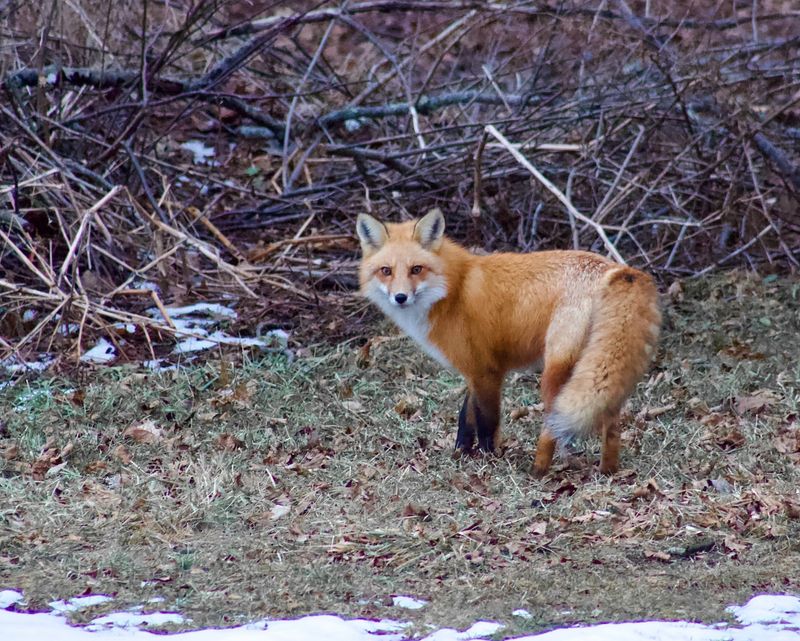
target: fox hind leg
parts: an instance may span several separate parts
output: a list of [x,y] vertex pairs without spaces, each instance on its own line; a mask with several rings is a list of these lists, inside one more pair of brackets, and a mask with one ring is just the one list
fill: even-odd
[[615,415],[604,420],[602,424],[602,432],[601,436],[602,440],[600,467],[600,472],[604,474],[613,474],[617,472],[619,468],[620,434],[619,416]]
[[534,475],[538,477],[544,476],[551,466],[557,444],[557,440],[547,425],[547,421],[553,408],[553,404],[557,395],[572,373],[573,362],[563,362],[561,363],[546,363],[541,379],[541,396],[544,404],[545,422],[538,440],[533,468]]

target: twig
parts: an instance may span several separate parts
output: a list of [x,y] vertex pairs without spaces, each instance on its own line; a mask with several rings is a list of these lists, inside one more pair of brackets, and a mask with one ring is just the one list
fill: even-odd
[[533,174],[535,178],[561,201],[571,215],[593,227],[602,240],[609,252],[616,261],[624,265],[625,261],[608,238],[603,227],[577,210],[561,191],[540,172],[496,129],[491,125],[487,125],[485,130],[499,141],[520,164]]
[[472,218],[479,218],[481,214],[482,171],[482,160],[483,152],[488,136],[488,132],[484,130],[481,137],[475,152],[474,161],[473,186],[473,203],[471,211]]

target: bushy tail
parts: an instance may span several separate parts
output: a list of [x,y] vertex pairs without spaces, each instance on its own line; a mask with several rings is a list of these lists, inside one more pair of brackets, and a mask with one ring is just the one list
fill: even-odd
[[571,376],[554,400],[553,410],[546,419],[547,426],[559,441],[566,442],[575,437],[585,436],[601,426],[603,421],[616,415],[648,367],[657,342],[661,320],[657,290],[650,276],[623,266],[609,270],[604,276],[602,284],[595,301],[588,340],[575,365]]

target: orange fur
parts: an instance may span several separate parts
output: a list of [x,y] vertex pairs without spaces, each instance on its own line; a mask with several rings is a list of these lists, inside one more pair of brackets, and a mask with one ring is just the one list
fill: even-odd
[[477,257],[443,236],[444,219],[436,209],[420,220],[386,225],[366,215],[360,216],[357,227],[364,251],[360,269],[361,290],[430,354],[463,374],[470,390],[459,423],[458,447],[470,450],[476,435],[481,449],[492,449],[497,441],[501,384],[507,372],[543,362],[542,392],[546,411],[545,424],[534,470],[543,475],[549,466],[556,443],[600,431],[604,440],[603,472],[613,472],[618,465],[619,431],[615,421],[623,404],[648,367],[657,339],[661,321],[656,288],[650,276],[587,251],[547,251],[525,254],[503,253]]

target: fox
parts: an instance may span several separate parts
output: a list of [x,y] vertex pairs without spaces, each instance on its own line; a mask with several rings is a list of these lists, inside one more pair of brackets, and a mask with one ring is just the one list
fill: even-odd
[[437,207],[419,219],[399,223],[383,222],[364,212],[357,217],[356,230],[362,253],[359,269],[360,292],[442,366],[458,371],[465,379],[467,391],[459,414],[455,450],[463,454],[475,451],[494,452],[500,441],[501,397],[505,378],[508,372],[541,366],[540,391],[545,413],[531,470],[538,478],[547,475],[556,452],[575,439],[597,434],[601,437],[600,473],[613,474],[619,470],[621,408],[649,367],[662,328],[658,290],[651,275],[591,252],[574,249],[476,255],[445,236],[445,217]]

